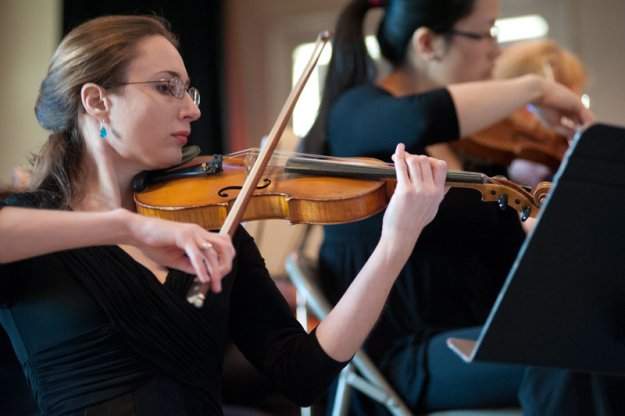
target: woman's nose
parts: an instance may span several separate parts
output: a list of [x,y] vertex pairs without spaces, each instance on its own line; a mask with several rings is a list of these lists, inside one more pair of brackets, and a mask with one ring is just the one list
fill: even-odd
[[201,115],[201,112],[198,105],[194,101],[190,94],[186,93],[183,99],[185,105],[183,109],[182,118],[189,119],[192,121],[199,119]]

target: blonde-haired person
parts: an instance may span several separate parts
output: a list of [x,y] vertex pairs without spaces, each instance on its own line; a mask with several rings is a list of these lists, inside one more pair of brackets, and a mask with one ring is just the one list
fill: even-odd
[[548,79],[562,84],[581,96],[585,89],[588,81],[588,72],[581,59],[568,49],[561,46],[555,41],[550,39],[540,39],[517,42],[503,48],[501,54],[496,61],[493,75],[494,79],[507,79],[529,74],[535,74],[543,76]]
[[[394,151],[399,185],[387,209],[378,247],[345,296],[311,334],[306,333],[275,286],[251,237],[240,226],[232,239],[197,226],[141,216],[134,212],[132,180],[141,171],[166,168],[178,164],[193,122],[200,117],[199,92],[190,85],[190,79],[177,48],[177,40],[162,19],[142,16],[106,16],[87,21],[70,32],[56,50],[36,102],[36,118],[51,134],[34,164],[28,188],[4,192],[0,201],[0,320],[9,337],[42,413],[49,416],[97,414],[166,416],[172,415],[221,415],[221,371],[225,343],[231,339],[247,357],[281,392],[300,405],[311,405],[359,348],[378,317],[395,278],[423,228],[432,220],[444,195],[445,163],[430,158],[408,154],[400,144]],[[195,279],[210,283],[211,289],[201,310],[186,302],[187,290]]]

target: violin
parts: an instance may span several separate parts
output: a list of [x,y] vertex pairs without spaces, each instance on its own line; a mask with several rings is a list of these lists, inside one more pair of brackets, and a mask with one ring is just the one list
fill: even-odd
[[471,136],[453,143],[454,147],[469,155],[498,164],[508,166],[515,159],[524,159],[543,164],[553,171],[557,170],[563,157],[569,146],[567,138],[543,126],[535,115],[526,108],[522,108],[509,117],[482,131]]
[[[370,158],[343,158],[274,152],[264,171],[241,217],[241,221],[269,219],[285,219],[294,224],[336,224],[357,221],[371,216],[385,209],[396,186],[395,169],[393,164]],[[226,219],[259,153],[258,149],[249,149],[227,156],[197,157],[187,166],[171,171],[150,174],[136,181],[134,198],[138,213],[172,220],[197,223],[208,229],[219,229]],[[489,177],[481,173],[458,171],[448,171],[446,181],[448,186],[474,189],[480,192],[484,202],[497,202],[502,209],[509,206],[518,211],[522,220],[536,216],[550,185],[546,183],[532,191],[504,178]]]

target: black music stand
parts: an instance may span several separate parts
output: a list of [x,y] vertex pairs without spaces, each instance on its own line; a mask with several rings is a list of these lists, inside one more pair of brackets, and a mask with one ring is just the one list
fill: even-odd
[[449,338],[448,345],[466,361],[492,361],[625,375],[625,128],[595,124],[578,134],[555,176],[549,195],[538,216],[535,228],[525,241],[477,341]]

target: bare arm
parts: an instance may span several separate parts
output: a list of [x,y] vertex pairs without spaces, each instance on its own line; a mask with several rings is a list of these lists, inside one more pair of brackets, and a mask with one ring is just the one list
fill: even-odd
[[[9,207],[5,207],[0,210],[0,263],[6,263],[58,251],[98,245],[129,244],[139,247],[150,258],[160,264],[196,275],[203,281],[211,281],[213,290],[219,291],[221,278],[230,270],[234,251],[229,238],[215,233],[211,233],[194,224],[187,224],[146,217],[121,209],[99,212],[75,212]],[[210,253],[201,248],[207,242],[212,246]]]
[[388,295],[394,282],[409,256],[419,235],[425,226],[434,218],[445,191],[446,166],[444,162],[422,156],[409,156],[404,160],[403,145],[400,144],[394,156],[398,179],[398,185],[385,214],[380,242],[365,265],[344,295],[327,317],[317,327],[317,337],[323,349],[335,360],[344,361],[352,357],[360,347],[378,319]]
[[[461,137],[466,137],[487,127],[508,116],[525,105],[532,104],[536,107],[544,123],[566,135],[570,136],[574,133],[575,127],[585,125],[593,120],[592,114],[584,108],[579,97],[566,87],[550,81],[536,75],[527,75],[512,79],[462,83],[450,85],[448,89],[454,101],[458,115]],[[562,122],[563,117],[572,123]]]

